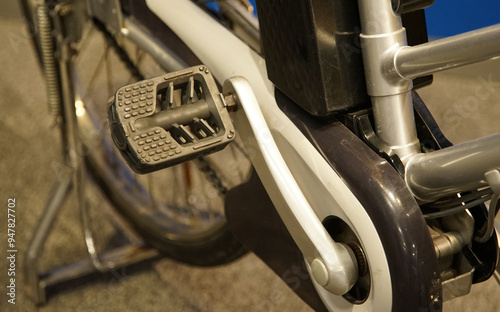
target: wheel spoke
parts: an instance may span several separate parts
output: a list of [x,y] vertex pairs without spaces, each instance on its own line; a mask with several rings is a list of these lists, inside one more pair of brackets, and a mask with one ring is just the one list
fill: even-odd
[[[106,52],[101,55],[101,56],[94,71],[86,87],[82,96],[82,102],[87,103],[92,95],[95,89],[97,78],[100,72],[99,68],[100,70],[104,65],[108,63],[106,59],[107,59],[107,54]],[[106,51],[109,49],[107,47]]]

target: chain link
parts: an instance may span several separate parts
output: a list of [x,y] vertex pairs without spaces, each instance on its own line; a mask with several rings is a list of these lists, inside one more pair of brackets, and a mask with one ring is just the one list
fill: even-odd
[[210,163],[205,157],[203,157],[196,159],[197,161],[198,167],[200,171],[204,173],[207,178],[221,195],[225,195],[227,192],[227,187],[225,186],[215,170],[213,168]]
[[140,81],[145,79],[141,72],[131,59],[127,52],[124,48],[120,46],[114,36],[107,30],[105,25],[101,22],[95,18],[93,18],[93,22],[97,29],[103,34],[106,41],[113,49],[123,63],[136,80]]

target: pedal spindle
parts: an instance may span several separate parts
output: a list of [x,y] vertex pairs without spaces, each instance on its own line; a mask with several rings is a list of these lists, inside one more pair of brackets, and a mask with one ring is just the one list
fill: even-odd
[[208,68],[204,66],[198,66],[124,86],[117,90],[115,95],[110,101],[108,109],[108,117],[112,135],[115,144],[131,168],[138,173],[147,173],[178,164],[185,161],[221,150],[234,139],[235,134],[223,96],[219,92],[216,84]]

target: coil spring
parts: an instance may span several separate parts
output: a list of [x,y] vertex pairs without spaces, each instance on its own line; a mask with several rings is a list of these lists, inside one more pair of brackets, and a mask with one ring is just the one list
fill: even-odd
[[61,89],[59,76],[57,68],[56,59],[54,55],[54,43],[53,43],[51,22],[47,5],[40,5],[37,10],[39,35],[40,45],[46,84],[49,113],[54,116],[61,115]]

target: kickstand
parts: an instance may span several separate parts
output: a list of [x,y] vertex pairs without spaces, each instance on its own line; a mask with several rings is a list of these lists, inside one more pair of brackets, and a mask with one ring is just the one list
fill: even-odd
[[[27,250],[24,266],[28,294],[36,304],[44,304],[47,299],[46,291],[48,287],[68,281],[80,278],[98,272],[108,272],[132,264],[158,257],[159,253],[156,249],[146,248],[143,241],[117,212],[112,213],[112,223],[128,237],[130,244],[126,245],[104,252],[100,255],[96,251],[94,241],[90,227],[90,218],[85,197],[85,185],[87,174],[84,157],[78,153],[78,146],[82,146],[80,139],[76,115],[74,91],[68,82],[72,80],[71,67],[68,55],[60,54],[59,71],[62,84],[61,97],[63,109],[62,121],[60,123],[63,142],[65,166],[54,185],[40,220]],[[87,251],[89,255],[88,259],[53,268],[43,273],[38,271],[38,263],[43,251],[44,246],[53,224],[64,201],[72,188],[76,190]],[[62,50],[69,51],[68,47]]]
[[[115,248],[98,255],[94,248],[88,248],[93,245],[93,240],[88,227],[89,223],[82,222],[86,236],[87,249],[90,258],[51,269],[45,272],[38,272],[38,262],[41,257],[47,237],[62,205],[72,187],[72,181],[74,177],[74,171],[70,169],[65,169],[59,179],[54,185],[46,206],[41,218],[34,233],[26,254],[25,263],[26,289],[28,294],[37,305],[44,304],[47,300],[46,290],[50,287],[67,281],[84,277],[97,272],[108,272],[132,264],[158,257],[160,253],[155,249],[143,248],[143,242],[120,215],[112,211],[113,223],[129,238],[130,244]],[[87,212],[81,211],[82,215]],[[84,210],[86,207],[79,207]]]

